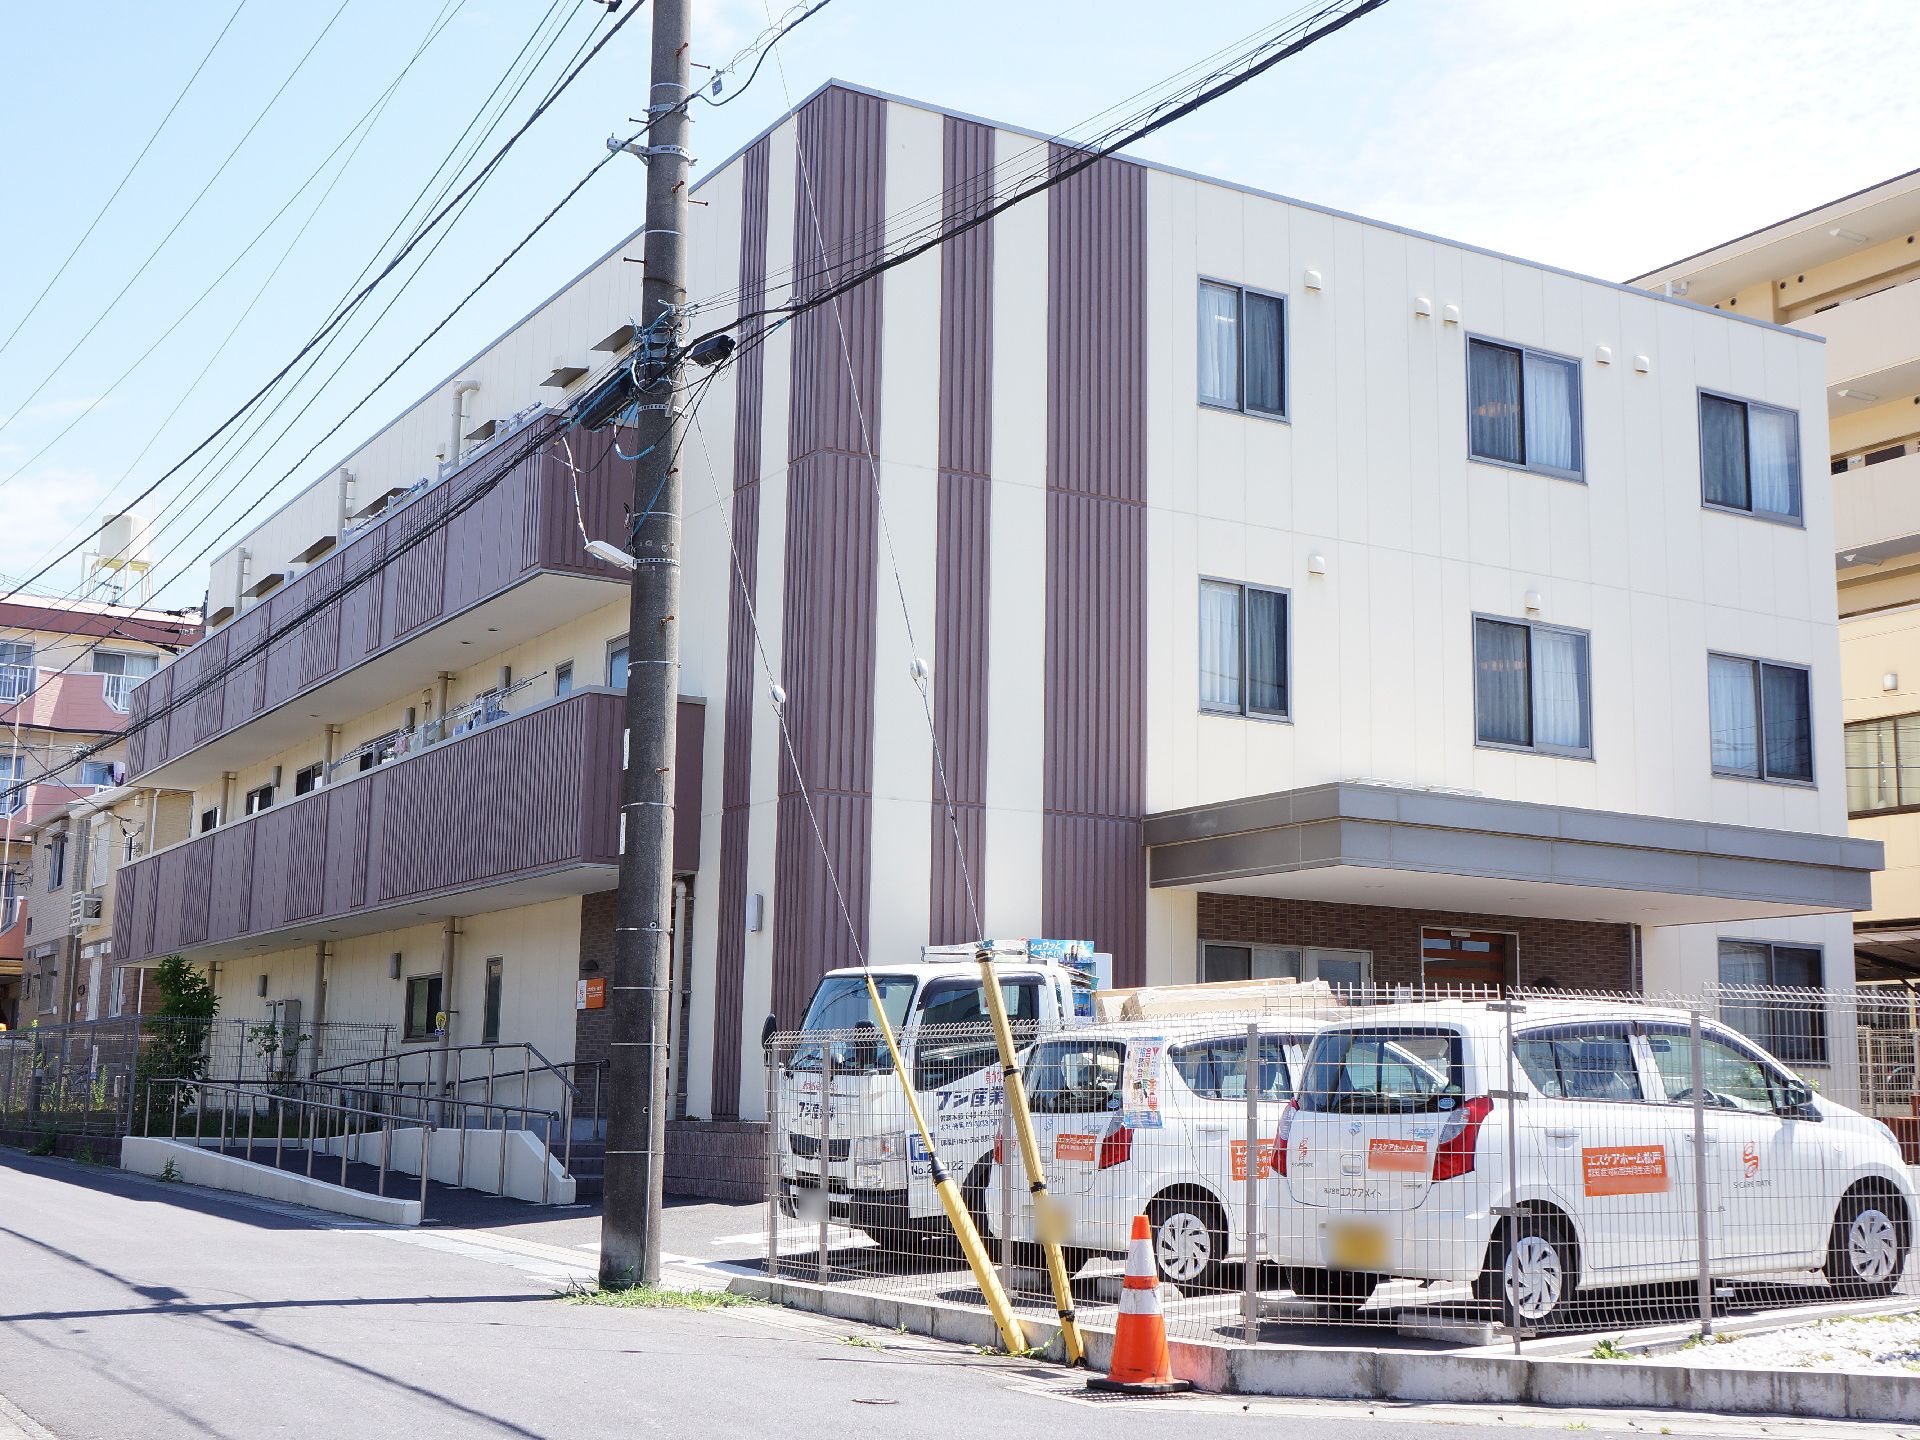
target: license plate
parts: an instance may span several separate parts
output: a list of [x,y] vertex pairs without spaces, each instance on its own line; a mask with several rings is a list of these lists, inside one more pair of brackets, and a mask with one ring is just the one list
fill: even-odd
[[1388,1247],[1386,1233],[1380,1226],[1343,1221],[1329,1226],[1329,1252],[1331,1266],[1339,1269],[1373,1271],[1386,1268]]

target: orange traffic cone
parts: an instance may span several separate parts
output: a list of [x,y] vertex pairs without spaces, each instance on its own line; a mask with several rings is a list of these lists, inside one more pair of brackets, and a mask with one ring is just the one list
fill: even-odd
[[1158,1295],[1158,1278],[1152,1252],[1149,1221],[1145,1215],[1137,1215],[1133,1222],[1110,1371],[1106,1377],[1090,1377],[1087,1383],[1089,1389],[1140,1395],[1174,1394],[1191,1388],[1189,1382],[1172,1378],[1163,1312]]

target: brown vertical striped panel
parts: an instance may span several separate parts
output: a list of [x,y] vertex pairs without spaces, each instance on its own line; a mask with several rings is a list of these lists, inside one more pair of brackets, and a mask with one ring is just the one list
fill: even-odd
[[[763,437],[764,353],[758,344],[761,322],[750,319],[742,329],[743,355],[737,366],[730,525],[733,553],[727,578],[728,632],[722,739],[721,838],[715,940],[712,1088],[712,1116],[737,1119],[739,1102],[753,722],[761,691],[758,650],[753,628],[757,578]],[[743,312],[759,308],[765,296],[770,144],[764,137],[743,156],[739,287]]]
[[[933,784],[929,942],[947,944],[980,937],[984,892],[985,789],[987,772],[988,628],[990,565],[993,328],[993,230],[990,223],[957,236],[942,247],[935,618],[934,722],[936,747]],[[944,131],[945,226],[957,225],[993,203],[994,131],[987,126],[947,116]]]
[[[1042,925],[1048,935],[1089,939],[1114,955],[1116,985],[1143,983],[1146,885],[1141,829],[1144,798],[1146,263],[1144,170],[1125,161],[1102,160],[1049,191],[1047,568]],[[1055,164],[1071,162],[1075,152],[1055,148]]]
[[426,491],[388,523],[390,561],[381,579],[386,593],[386,629],[384,638],[389,644],[425,627],[444,613],[447,547],[446,519],[451,495],[448,485]]
[[212,854],[211,901],[207,938],[215,943],[249,933],[252,927],[253,863],[254,826],[240,825],[220,830],[194,844],[209,848]]
[[[775,1013],[794,1024],[821,972],[857,962],[867,947],[871,846],[877,533],[874,478],[865,446],[880,435],[882,282],[875,280],[793,321],[789,430],[788,519],[784,548],[782,677],[795,756],[782,758],[778,803],[773,987]],[[884,222],[886,101],[832,87],[812,99],[796,118],[795,292],[804,298],[840,279],[850,252],[872,242]]]

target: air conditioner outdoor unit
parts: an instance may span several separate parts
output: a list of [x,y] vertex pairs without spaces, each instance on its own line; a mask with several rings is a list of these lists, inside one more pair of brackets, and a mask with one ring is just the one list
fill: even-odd
[[97,892],[86,892],[74,896],[71,902],[70,912],[73,923],[78,924],[101,920],[103,912],[103,896]]

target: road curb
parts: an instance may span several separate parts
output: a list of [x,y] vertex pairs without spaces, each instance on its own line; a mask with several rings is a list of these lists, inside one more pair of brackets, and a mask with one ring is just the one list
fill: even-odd
[[[1263,1345],[1249,1347],[1172,1339],[1169,1343],[1173,1374],[1205,1391],[1323,1399],[1527,1404],[1554,1407],[1699,1411],[1812,1419],[1910,1421],[1920,1412],[1920,1376],[1661,1365],[1625,1360]],[[938,1300],[888,1296],[791,1279],[736,1275],[727,1285],[731,1291],[804,1310],[987,1349],[1001,1344],[993,1319],[984,1309]],[[1022,1314],[1029,1338],[1049,1359],[1062,1360],[1057,1325]],[[1091,1368],[1103,1370],[1111,1353],[1112,1333],[1082,1323]]]

